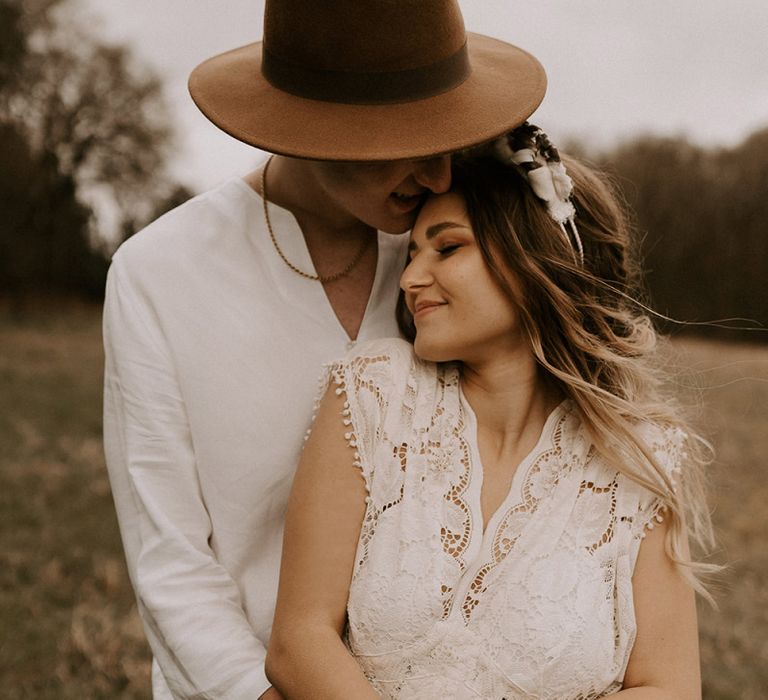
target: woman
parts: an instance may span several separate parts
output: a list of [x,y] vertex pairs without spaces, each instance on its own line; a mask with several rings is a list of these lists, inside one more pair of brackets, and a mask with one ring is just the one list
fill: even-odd
[[399,340],[375,341],[334,366],[295,480],[287,518],[278,602],[266,670],[274,685],[288,698],[594,698],[616,693],[631,698],[700,698],[694,589],[701,589],[687,550],[688,533],[707,538],[708,522],[697,484],[698,445],[662,393],[653,362],[654,332],[642,306],[630,296],[636,279],[625,218],[605,182],[581,164],[568,162],[574,188],[555,150],[541,131],[526,123],[485,153],[455,160],[452,191],[428,199],[411,234],[409,262],[400,280],[404,295],[403,330],[415,345]]

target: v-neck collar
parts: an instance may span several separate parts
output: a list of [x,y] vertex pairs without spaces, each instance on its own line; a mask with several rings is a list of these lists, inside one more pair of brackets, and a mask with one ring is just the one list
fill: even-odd
[[[249,193],[263,222],[263,241],[256,242],[273,276],[291,303],[304,309],[309,305],[322,316],[318,319],[333,328],[348,349],[368,337],[372,308],[382,296],[382,287],[386,282],[386,271],[393,253],[392,246],[385,243],[386,237],[393,235],[380,231],[376,231],[378,252],[374,279],[356,339],[351,339],[337,317],[323,286],[319,281],[306,278],[289,269],[276,250],[270,239],[264,216],[262,196],[241,179],[236,177],[236,182]],[[267,202],[268,210],[274,236],[284,254],[295,266],[311,275],[317,274],[302,231],[292,212],[271,202]]]
[[470,538],[464,558],[466,565],[462,571],[452,596],[446,620],[461,619],[466,623],[471,613],[472,605],[465,609],[465,602],[474,596],[472,590],[477,584],[477,578],[482,571],[489,571],[506,559],[508,552],[497,552],[495,545],[499,533],[509,513],[518,507],[528,515],[515,523],[515,539],[523,533],[532,513],[525,508],[532,505],[525,503],[524,485],[531,467],[553,441],[555,429],[567,412],[570,402],[567,398],[557,405],[548,416],[535,446],[519,464],[513,476],[509,491],[489,520],[487,527],[483,528],[483,517],[480,498],[483,478],[483,470],[477,436],[477,419],[473,409],[464,395],[459,384],[459,398],[463,417],[463,437],[469,447],[469,481],[465,502],[470,513],[471,530],[469,534]]
[[[488,525],[484,526],[484,515],[482,511],[481,498],[484,470],[479,450],[478,423],[476,415],[459,383],[458,388],[461,406],[466,418],[464,428],[465,438],[470,448],[470,471],[469,506],[473,513],[473,522],[479,523],[480,540],[485,541],[488,537],[492,537],[500,521],[513,505],[523,501],[522,484],[531,465],[542,452],[551,440],[552,433],[566,406],[567,399],[560,402],[548,415],[536,443],[529,453],[521,460],[514,472],[508,493],[488,520]],[[471,538],[475,539],[475,531]]]

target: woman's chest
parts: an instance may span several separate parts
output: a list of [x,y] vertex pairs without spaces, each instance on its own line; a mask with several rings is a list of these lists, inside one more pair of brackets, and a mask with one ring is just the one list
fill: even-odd
[[584,456],[565,448],[556,429],[514,476],[509,493],[483,532],[480,496],[483,478],[472,443],[460,431],[451,438],[403,444],[405,467],[390,474],[371,504],[373,525],[362,539],[348,605],[350,647],[368,660],[373,676],[394,672],[390,664],[420,667],[423,675],[440,674],[456,663],[475,665],[464,675],[500,673],[535,693],[540,678],[571,678],[573,669],[604,686],[623,666],[635,632],[631,602],[631,575],[627,544],[613,505],[618,482],[606,471],[598,482],[585,464]]
[[[437,621],[454,620],[465,626],[501,625],[518,630],[538,630],[547,647],[569,627],[583,636],[593,621],[600,626],[617,612],[618,588],[631,582],[630,555],[620,523],[597,502],[588,506],[577,501],[566,511],[549,503],[540,503],[532,513],[524,499],[507,505],[503,513],[496,513],[483,533],[479,502],[464,501],[448,491],[437,509],[405,491],[397,502],[378,516],[375,531],[358,551],[358,561],[350,591],[349,606],[351,627],[365,620],[365,626],[385,633],[381,637],[404,642],[416,636],[425,636]],[[545,620],[555,620],[552,640],[546,641]]]

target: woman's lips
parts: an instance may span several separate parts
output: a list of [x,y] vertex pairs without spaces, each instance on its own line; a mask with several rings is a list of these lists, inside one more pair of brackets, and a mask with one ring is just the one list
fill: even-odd
[[418,303],[415,307],[413,315],[414,320],[422,318],[436,310],[445,304],[445,302],[440,302],[426,301]]

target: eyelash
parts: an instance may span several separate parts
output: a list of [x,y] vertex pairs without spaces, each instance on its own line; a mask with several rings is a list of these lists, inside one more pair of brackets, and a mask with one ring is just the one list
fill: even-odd
[[437,249],[438,253],[443,256],[448,256],[460,247],[458,244],[450,244],[441,247]]
[[[449,256],[462,246],[460,244],[448,244],[434,249],[440,256],[445,257]],[[410,264],[415,256],[415,252],[409,252],[408,264]]]

